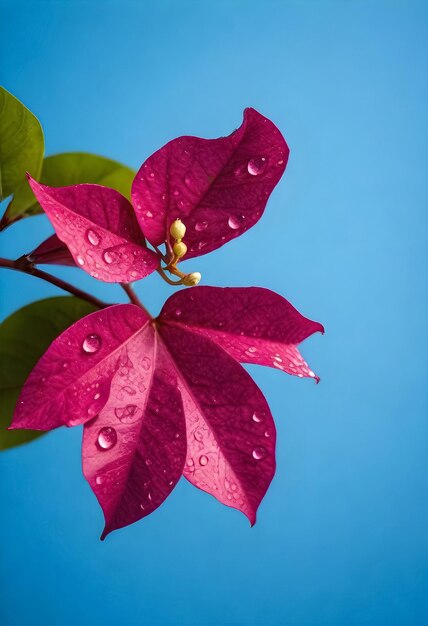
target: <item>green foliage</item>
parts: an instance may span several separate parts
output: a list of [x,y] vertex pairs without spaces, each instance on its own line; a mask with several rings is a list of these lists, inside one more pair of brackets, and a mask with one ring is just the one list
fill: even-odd
[[44,152],[44,141],[42,128],[37,118],[17,99],[4,88],[0,86],[0,201],[12,194],[25,179],[25,174],[28,170],[36,179],[40,174]]
[[[76,152],[77,153],[65,153],[51,156],[44,158],[41,174],[38,181],[50,186],[66,186],[84,183],[94,183],[113,188],[129,199],[132,181],[136,171],[113,160],[93,154]],[[8,225],[25,217],[41,213],[42,209],[36,199],[26,179],[15,192],[3,219],[3,224]]]
[[15,312],[0,324],[0,450],[10,448],[29,441],[43,434],[43,431],[16,430],[8,431],[7,428],[11,422],[14,410],[21,388],[32,369],[55,338],[69,326],[84,316],[94,311],[95,307],[86,302],[75,297],[64,296],[46,299],[32,303]]

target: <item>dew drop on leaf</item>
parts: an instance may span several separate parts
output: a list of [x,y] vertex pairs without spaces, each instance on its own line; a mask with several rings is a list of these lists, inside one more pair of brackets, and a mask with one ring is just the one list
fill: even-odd
[[261,460],[261,459],[265,458],[267,453],[265,448],[261,446],[257,446],[253,448],[252,454],[253,458],[257,460]]
[[204,231],[208,226],[208,222],[206,221],[200,221],[195,224],[195,230],[199,232]]
[[180,308],[177,308],[175,312],[176,317],[177,316],[180,316],[182,312]]
[[86,233],[86,237],[88,241],[91,245],[96,246],[100,243],[100,238],[97,232],[91,229],[88,229]]
[[80,266],[83,266],[85,262],[83,258],[84,257],[78,256],[77,257],[77,261]]
[[96,483],[97,485],[101,485],[104,481],[103,477],[101,476],[97,476],[96,479]]
[[256,176],[261,174],[264,170],[266,166],[266,158],[262,157],[256,157],[249,160],[247,167],[248,171],[251,175]]
[[108,264],[109,264],[113,263],[117,261],[117,254],[113,251],[105,250],[102,256],[104,261]]
[[242,217],[241,217],[233,215],[229,217],[228,222],[229,227],[234,230],[238,229],[241,226],[242,222]]
[[102,342],[100,336],[96,334],[90,334],[84,339],[82,347],[84,352],[89,353],[93,353],[97,352],[100,348]]
[[201,466],[206,466],[208,463],[208,457],[205,455],[201,455],[199,458],[199,462]]
[[137,405],[133,404],[129,404],[123,407],[119,407],[115,408],[114,412],[116,416],[121,422],[126,423],[131,423],[136,421],[140,416],[141,412]]
[[146,371],[149,370],[151,362],[151,361],[148,357],[144,357],[142,360],[141,364],[142,366]]
[[259,413],[261,412],[255,411],[253,414],[252,418],[254,422],[259,423],[263,421],[263,416]]
[[111,427],[103,427],[99,432],[97,442],[99,447],[103,450],[108,450],[114,447],[117,442],[117,435],[115,429]]

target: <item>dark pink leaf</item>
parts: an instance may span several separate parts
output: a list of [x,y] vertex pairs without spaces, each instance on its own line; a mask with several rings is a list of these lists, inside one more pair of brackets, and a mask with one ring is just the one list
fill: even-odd
[[149,319],[142,309],[133,305],[117,305],[93,313],[75,323],[54,341],[32,371],[25,384],[19,397],[11,427],[36,430],[49,430],[62,425],[73,426],[87,421],[97,415],[107,402],[109,396],[111,379],[122,357],[123,345],[148,324]]
[[317,378],[300,354],[296,346],[315,332],[324,332],[323,326],[302,316],[288,301],[272,291],[261,288],[220,288],[203,286],[177,292],[168,299],[158,319],[202,334],[209,337],[240,362],[271,366],[293,375]]
[[153,326],[147,325],[144,330],[133,338],[123,349],[123,363],[114,376],[108,402],[97,418],[85,425],[82,454],[84,473],[104,512],[106,523],[102,538],[112,531],[132,523],[152,513],[172,491],[181,475],[186,457],[186,431],[182,403],[175,370],[162,344],[156,341]]
[[[169,299],[158,319],[153,321],[140,307],[133,305],[116,305],[92,314],[76,323],[55,340],[31,373],[23,389],[16,409],[12,428],[49,429],[61,425],[85,424],[83,447],[84,472],[104,511],[106,523],[103,535],[148,515],[162,503],[175,486],[181,473],[197,487],[211,494],[221,502],[242,511],[254,525],[257,509],[275,473],[275,426],[264,396],[237,360],[273,365],[289,371],[293,369],[285,360],[298,355],[295,345],[322,326],[304,318],[284,299],[265,289],[226,289],[203,287],[179,292]],[[311,375],[303,361],[293,365],[297,371]]]
[[146,276],[155,270],[158,265],[158,259],[154,252],[147,249],[129,202],[119,192],[100,185],[86,184],[56,188],[45,186],[28,176],[29,183],[37,199],[52,223],[60,240],[66,244],[77,265],[94,277],[107,282],[131,282]]
[[39,245],[37,248],[27,255],[28,260],[35,264],[48,264],[72,266],[76,265],[72,255],[64,243],[60,240],[56,234],[54,234]]
[[158,330],[177,367],[179,384],[182,395],[186,419],[188,450],[184,476],[197,487],[211,494],[224,504],[240,510],[249,518],[251,524],[255,523],[257,509],[273,477],[275,470],[275,427],[268,405],[262,393],[244,369],[222,350],[207,338],[178,327],[162,324]]
[[165,243],[170,224],[179,217],[188,228],[184,240],[188,247],[186,258],[196,257],[216,249],[246,231],[258,221],[262,214],[270,194],[284,172],[290,150],[280,132],[273,123],[253,109],[245,109],[243,125],[229,136],[211,140],[194,137],[180,137],[168,143],[146,160],[135,177],[132,189],[132,200],[139,223],[147,239],[154,245]]

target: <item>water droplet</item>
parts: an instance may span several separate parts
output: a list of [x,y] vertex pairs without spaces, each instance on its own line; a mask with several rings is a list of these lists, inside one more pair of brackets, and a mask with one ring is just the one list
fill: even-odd
[[83,258],[84,257],[78,256],[76,258],[79,265],[82,266],[86,263],[85,262]]
[[246,355],[254,358],[255,356],[256,358],[256,352],[257,352],[256,348],[252,347],[249,347],[245,352]]
[[97,246],[100,242],[100,238],[97,232],[91,229],[88,229],[86,233],[86,237],[90,244],[94,245],[92,246]]
[[255,411],[253,414],[252,418],[254,422],[259,423],[263,421],[263,417],[259,411]]
[[266,438],[269,438],[271,435],[270,431],[268,430],[266,430],[264,434]]
[[96,479],[96,483],[97,485],[101,485],[104,481],[104,478],[101,476],[97,476]]
[[201,455],[199,458],[199,462],[201,466],[206,466],[208,462],[208,457],[205,455]]
[[181,309],[177,308],[175,312],[176,317],[177,316],[180,316],[182,312]]
[[228,220],[228,224],[230,228],[235,230],[239,228],[242,223],[242,217],[236,216],[230,216]]
[[195,464],[194,463],[193,459],[189,458],[187,461],[187,465],[191,467]]
[[111,250],[105,250],[102,256],[104,261],[108,264],[114,263],[118,260],[118,256],[117,253]]
[[95,334],[90,334],[84,339],[82,347],[84,352],[89,353],[95,353],[100,349],[102,341],[99,335]]
[[195,230],[199,232],[204,231],[208,226],[208,222],[206,221],[200,221],[202,222],[197,222],[195,225]]
[[99,447],[103,450],[108,450],[112,448],[116,444],[117,440],[117,435],[115,429],[110,427],[103,427],[99,432],[97,441]]
[[153,217],[153,213],[149,210],[146,211],[146,215],[148,218],[152,218]]
[[146,372],[150,367],[151,361],[148,357],[144,357],[142,360],[141,364],[144,370],[145,368]]
[[126,423],[131,423],[136,421],[139,417],[141,413],[137,405],[133,404],[129,404],[123,407],[119,407],[115,408],[114,412],[116,416],[121,422]]
[[199,442],[202,442],[204,438],[202,431],[198,430],[196,430],[193,434],[195,440]]
[[101,395],[100,393],[96,393],[94,397],[94,400],[98,400],[101,396]]
[[251,175],[256,176],[261,174],[265,168],[267,163],[266,158],[262,157],[256,157],[249,160],[247,167],[248,171]]
[[284,162],[282,159],[277,162],[278,165],[282,165]]
[[253,459],[260,460],[266,457],[267,453],[265,448],[261,446],[255,446],[252,452]]

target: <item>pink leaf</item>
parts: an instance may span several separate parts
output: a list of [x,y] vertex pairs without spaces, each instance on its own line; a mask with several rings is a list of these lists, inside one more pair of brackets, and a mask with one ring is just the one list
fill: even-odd
[[272,291],[261,288],[220,288],[203,286],[177,292],[170,297],[165,304],[159,317],[163,321],[180,326],[207,336],[220,346],[239,362],[266,365],[299,376],[311,377],[318,379],[301,356],[296,346],[315,332],[324,332],[323,326],[302,316],[288,301]]
[[123,348],[123,363],[113,378],[109,400],[96,419],[85,425],[82,454],[84,473],[104,512],[106,523],[102,539],[111,531],[132,523],[152,513],[166,498],[174,488],[182,473],[186,454],[186,430],[180,393],[177,387],[176,372],[163,346],[156,342],[153,327],[147,327]]
[[19,397],[11,427],[36,430],[49,430],[62,425],[72,426],[83,423],[98,414],[107,402],[109,396],[111,379],[118,366],[123,344],[127,342],[147,324],[149,319],[143,310],[133,305],[117,305],[93,313],[75,323],[58,337],[51,345],[32,371],[25,384]]
[[156,269],[158,260],[154,252],[147,249],[129,202],[119,192],[100,185],[86,184],[55,188],[43,185],[28,176],[29,183],[37,199],[52,223],[60,240],[66,244],[77,265],[94,277],[107,282],[129,282],[145,277]]
[[132,189],[132,199],[137,218],[146,237],[154,246],[164,243],[168,235],[170,223],[179,217],[188,228],[184,240],[188,247],[186,258],[196,257],[216,249],[247,230],[256,223],[263,213],[268,198],[284,171],[290,150],[280,132],[273,123],[253,109],[245,109],[243,125],[229,136],[211,140],[194,137],[181,137],[171,141],[147,159],[135,177]]
[[186,420],[188,449],[184,476],[197,487],[211,494],[224,504],[242,511],[249,518],[251,525],[255,523],[257,509],[273,477],[275,470],[275,426],[267,403],[262,393],[244,369],[211,341],[181,328],[162,324],[159,329],[160,334],[173,358],[178,371],[180,389],[182,394]]
[[[176,484],[181,473],[197,487],[211,494],[221,502],[242,511],[254,525],[257,509],[275,473],[275,426],[264,396],[237,359],[247,360],[244,355],[254,342],[259,353],[250,361],[272,365],[272,348],[288,358],[298,342],[323,327],[304,318],[284,299],[265,289],[225,289],[205,287],[179,292],[169,299],[159,317],[153,321],[140,307],[133,305],[116,305],[89,315],[72,326],[53,342],[26,381],[16,409],[12,428],[50,429],[63,424],[72,425],[84,423],[83,458],[84,472],[103,509],[106,523],[102,537],[151,513],[164,501]],[[300,371],[305,372],[305,366],[299,363]]]
[[72,255],[64,243],[60,240],[56,234],[54,234],[39,245],[37,248],[27,255],[28,260],[35,264],[48,264],[72,266],[76,265]]

